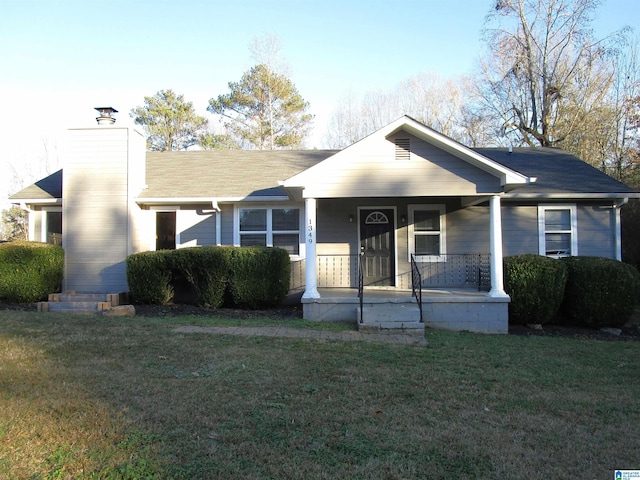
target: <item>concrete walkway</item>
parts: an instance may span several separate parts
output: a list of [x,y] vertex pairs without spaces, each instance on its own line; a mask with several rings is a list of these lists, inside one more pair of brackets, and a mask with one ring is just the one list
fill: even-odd
[[212,327],[190,326],[182,326],[172,329],[176,333],[192,333],[239,336],[268,337],[276,337],[306,339],[318,341],[335,341],[383,343],[425,347],[427,343],[424,333],[398,333],[394,332],[376,333],[353,331],[346,331],[340,332],[270,326],[256,327]]

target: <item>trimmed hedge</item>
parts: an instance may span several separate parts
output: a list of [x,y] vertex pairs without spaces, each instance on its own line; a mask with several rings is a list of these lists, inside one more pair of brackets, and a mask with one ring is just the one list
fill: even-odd
[[527,324],[531,323],[542,324],[550,322],[560,309],[563,299],[567,277],[567,269],[564,263],[552,258],[531,254],[514,256],[504,258],[504,288],[511,298],[509,306],[509,322],[515,324]]
[[127,280],[131,296],[136,303],[147,304],[159,304],[163,305],[171,302],[173,298],[174,292],[171,282],[172,278],[172,273],[169,252],[163,250],[155,252],[144,252],[128,256],[126,259]]
[[277,306],[283,301],[289,289],[290,275],[290,257],[284,249],[267,247],[195,247],[168,251],[148,252],[130,255],[127,259],[127,277],[131,294],[135,302],[147,304],[165,304],[172,301],[177,288],[187,285],[195,296],[196,303],[202,306],[216,308],[226,304],[232,307],[248,308],[252,309]]
[[172,271],[174,276],[180,276],[184,277],[195,294],[198,305],[214,308],[220,307],[224,302],[229,266],[229,254],[226,248],[207,247],[201,248],[194,247],[175,250],[170,253]]
[[577,256],[563,258],[562,262],[566,265],[568,272],[568,277],[562,310],[567,319],[574,324],[585,325],[590,327],[621,326],[628,320],[640,298],[640,273],[634,266],[610,259],[598,257]]
[[289,290],[291,265],[290,258],[286,250],[278,248],[250,247],[231,249],[229,277],[229,295],[231,303],[236,307],[253,309],[278,306],[282,302]]
[[29,303],[46,300],[50,293],[60,292],[62,284],[64,263],[64,252],[61,247],[44,243],[20,241],[0,244],[0,300],[11,303]]

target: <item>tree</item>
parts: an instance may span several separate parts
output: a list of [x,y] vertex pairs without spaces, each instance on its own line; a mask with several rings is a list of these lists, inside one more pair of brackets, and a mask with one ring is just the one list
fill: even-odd
[[498,25],[485,31],[489,54],[482,64],[483,78],[479,87],[485,111],[501,124],[504,134],[513,138],[515,143],[547,147],[560,146],[565,142],[571,142],[571,136],[580,132],[586,117],[602,114],[615,74],[611,55],[624,39],[624,30],[599,41],[593,40],[590,28],[593,13],[599,2],[595,0],[497,0],[495,9],[487,18],[488,23]]
[[464,106],[468,101],[468,91],[465,87],[467,79],[461,78],[448,79],[433,73],[421,73],[405,80],[389,91],[366,92],[361,102],[357,101],[351,92],[344,98],[331,116],[325,141],[330,148],[343,148],[406,114],[434,129],[457,140],[462,141],[466,140],[467,130],[463,127],[464,114]]
[[228,85],[231,92],[211,99],[207,108],[209,112],[220,115],[230,121],[224,123],[227,130],[241,146],[250,146],[258,149],[295,148],[301,145],[308,133],[313,116],[306,113],[310,106],[301,96],[292,82],[285,76],[274,72],[266,65],[260,63],[244,74],[239,82],[230,82]]
[[152,151],[185,150],[194,145],[198,145],[200,137],[206,134],[208,122],[204,117],[196,115],[192,102],[185,101],[183,95],[177,95],[170,90],[161,90],[152,97],[144,97],[144,106],[139,106],[131,110],[130,115],[138,125],[142,125],[147,135],[147,146]]
[[7,209],[2,211],[2,221],[4,232],[4,240],[12,241],[23,240],[28,240],[28,212],[15,205]]
[[235,149],[239,148],[235,141],[228,135],[224,134],[207,133],[202,135],[199,139],[199,143],[200,147],[204,150],[228,150]]

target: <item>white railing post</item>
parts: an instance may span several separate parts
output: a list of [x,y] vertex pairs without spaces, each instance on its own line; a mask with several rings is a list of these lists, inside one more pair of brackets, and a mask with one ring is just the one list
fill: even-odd
[[502,237],[501,214],[501,201],[500,196],[495,195],[490,198],[490,224],[491,274],[491,289],[488,296],[495,297],[509,297],[504,290],[503,279],[503,260]]
[[315,198],[305,198],[305,231],[304,231],[306,247],[305,280],[306,285],[303,298],[321,298],[317,288],[317,266],[316,231],[316,204],[317,202]]

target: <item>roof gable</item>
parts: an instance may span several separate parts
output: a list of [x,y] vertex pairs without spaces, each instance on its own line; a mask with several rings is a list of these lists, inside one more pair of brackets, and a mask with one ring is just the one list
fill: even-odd
[[[288,188],[304,189],[304,195],[317,197],[384,196],[407,196],[424,195],[427,187],[431,195],[436,194],[433,189],[440,189],[439,195],[470,195],[502,192],[505,185],[524,185],[530,180],[525,175],[512,170],[405,116],[368,136],[318,164],[286,180],[283,185]],[[402,156],[410,161],[396,160],[396,140],[400,137],[412,138],[411,156]]]

